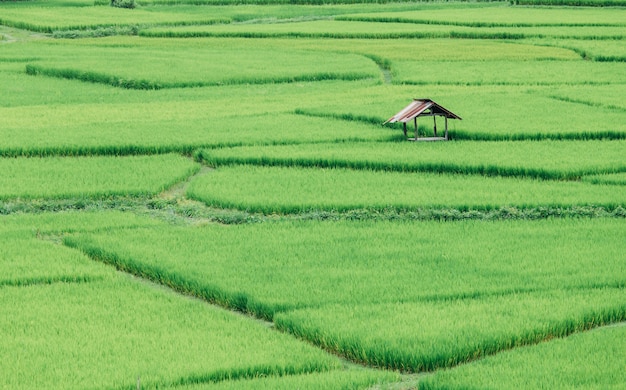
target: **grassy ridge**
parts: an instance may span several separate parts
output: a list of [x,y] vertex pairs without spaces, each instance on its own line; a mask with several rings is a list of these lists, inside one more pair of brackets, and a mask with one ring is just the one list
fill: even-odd
[[596,184],[605,184],[622,185],[626,185],[626,173],[619,173],[615,174],[593,175],[582,177],[583,181],[584,181]]
[[529,177],[558,180],[565,179],[578,179],[583,175],[626,171],[626,164],[623,160],[625,141],[571,141],[537,142],[525,141],[505,142],[460,142],[415,144],[403,142],[397,143],[367,143],[349,144],[341,143],[309,145],[305,144],[256,147],[252,146],[204,150],[197,152],[195,156],[199,161],[211,166],[238,164],[332,168],[349,168],[363,170],[375,170],[409,172],[438,172]]
[[188,390],[237,390],[241,389],[262,390],[287,390],[298,389],[315,390],[338,389],[369,389],[377,385],[382,385],[386,383],[399,380],[399,375],[389,372],[374,371],[374,370],[353,369],[341,371],[336,370],[320,373],[311,373],[278,377],[274,376],[242,380],[220,382],[216,384],[188,386],[183,389]]
[[110,278],[113,273],[110,268],[102,267],[80,254],[49,242],[42,241],[42,238],[67,232],[90,232],[105,229],[154,226],[160,224],[156,220],[139,217],[135,214],[111,211],[107,212],[91,213],[83,212],[45,213],[36,215],[20,214],[0,217],[0,245],[2,249],[0,256],[0,286],[24,286],[34,284],[49,284],[57,282],[85,282]]
[[626,280],[623,237],[625,223],[623,219],[556,219],[558,220],[493,222],[468,221],[452,223],[430,222],[407,223],[399,222],[322,222],[318,221],[219,226],[213,225],[193,229],[169,227],[84,234],[65,237],[64,244],[80,249],[96,259],[222,305],[270,319],[278,312],[291,309],[323,306],[335,304],[358,305],[445,299],[509,293],[515,291],[535,291],[612,286],[623,287]]
[[534,42],[539,45],[548,45],[551,47],[558,47],[570,49],[575,51],[583,58],[601,62],[626,62],[626,49],[624,44],[619,40],[573,40],[561,39],[557,40],[551,39],[544,39],[540,40],[530,40],[530,42]]
[[150,28],[140,30],[138,35],[146,37],[179,38],[220,37],[261,38],[322,38],[345,39],[388,39],[447,38],[490,39],[516,39],[529,38],[522,34],[507,32],[495,32],[487,29],[483,30],[460,26],[430,25],[412,25],[404,23],[386,23],[378,26],[371,22],[320,20],[295,23],[259,24],[239,24],[227,25]]
[[29,214],[19,214],[7,216],[0,216],[0,233],[5,234],[16,234],[21,238],[33,238],[38,232],[45,235],[79,231],[86,232],[116,228],[125,228],[146,227],[160,225],[159,221],[152,219],[138,216],[132,213],[117,211],[106,211],[102,212],[72,212]]
[[13,234],[4,233],[0,241],[0,245],[3,249],[0,258],[0,288],[7,286],[23,286],[35,284],[48,284],[58,282],[84,282],[102,280],[112,275],[112,271],[92,262],[88,258],[81,254],[53,244],[32,238],[17,237]]
[[48,286],[10,287],[0,288],[3,315],[0,326],[13,337],[0,340],[0,367],[3,373],[0,383],[4,387],[19,389],[34,388],[132,388],[140,380],[143,387],[163,387],[269,375],[294,374],[339,368],[338,360],[312,347],[270,330],[250,320],[165,291],[120,276],[107,281],[82,284],[57,284]]
[[365,17],[353,17],[345,16],[329,20],[301,21],[294,23],[255,23],[175,26],[167,27],[152,27],[140,30],[139,35],[144,37],[181,38],[223,37],[260,38],[303,38],[368,39],[447,38],[486,39],[569,38],[603,40],[620,40],[626,37],[623,23],[598,25],[591,23],[582,26],[577,24],[534,27],[473,27],[448,23],[427,23],[423,24],[409,23],[403,19],[382,19],[386,23],[379,23],[380,19]]
[[556,390],[578,388],[598,389],[605,388],[620,388],[626,380],[623,362],[626,357],[626,327],[620,326],[588,332],[549,342],[504,353],[467,365],[453,369],[439,372],[420,381],[420,389],[433,390],[444,390],[462,389],[468,386],[484,388],[517,389],[521,387],[540,388],[548,388]]
[[188,159],[177,155],[165,155],[161,156],[101,157],[66,158],[34,158],[0,159],[0,170],[6,173],[0,178],[0,199],[19,198],[62,198],[85,197],[107,197],[119,195],[153,195],[192,175],[199,170],[199,166]]
[[352,20],[357,19],[384,22],[398,22],[424,24],[431,24],[452,25],[474,27],[530,27],[563,26],[577,27],[586,26],[626,26],[626,12],[621,9],[582,9],[559,7],[550,8],[520,7],[511,6],[505,3],[492,3],[472,8],[456,8],[450,7],[443,9],[427,9],[416,11],[390,12],[383,12],[338,16],[338,20]]
[[378,76],[373,72],[369,73],[360,73],[356,72],[346,73],[339,72],[339,73],[328,72],[304,74],[267,77],[252,76],[249,78],[244,77],[224,80],[202,81],[164,82],[145,79],[129,79],[119,76],[102,73],[65,68],[52,68],[34,65],[26,65],[26,73],[34,76],[41,75],[96,83],[100,83],[122,88],[146,90],[153,90],[165,88],[182,88],[216,86],[236,84],[251,84],[284,83],[330,80],[347,80],[349,81],[368,78],[372,78]]
[[303,338],[332,351],[369,365],[407,371],[432,371],[439,368],[454,366],[508,349],[538,342],[626,319],[626,305],[622,298],[624,289],[543,292],[539,294],[518,294],[480,299],[429,303],[396,303],[379,305],[333,306],[277,314],[275,321],[278,328]]
[[621,7],[626,6],[626,1],[620,0],[515,0],[515,4],[533,6],[537,5],[560,6],[594,7]]
[[[481,61],[446,62],[424,61],[399,61],[393,63],[391,67],[394,74],[394,82],[420,85],[427,84],[438,84],[483,85],[495,84],[504,85],[549,85],[604,84],[608,85],[626,83],[626,64],[615,62],[594,63],[587,61]],[[429,69],[437,69],[436,73],[428,72]]]
[[621,111],[626,112],[626,103],[623,98],[626,93],[626,84],[610,84],[612,85],[590,87],[582,86],[565,86],[552,88],[550,92],[550,96],[555,99],[561,100],[567,102],[572,102],[589,106],[605,108],[615,111]]
[[325,210],[345,211],[358,209],[379,210],[389,209],[406,210],[454,208],[460,210],[489,210],[509,206],[524,208],[542,207],[603,206],[611,209],[624,205],[624,188],[585,183],[542,181],[528,179],[423,173],[417,174],[375,171],[358,171],[343,169],[326,169],[279,167],[240,166],[219,167],[221,168],[192,180],[187,191],[188,197],[201,201],[210,206],[260,212],[265,214],[278,213],[286,214]]

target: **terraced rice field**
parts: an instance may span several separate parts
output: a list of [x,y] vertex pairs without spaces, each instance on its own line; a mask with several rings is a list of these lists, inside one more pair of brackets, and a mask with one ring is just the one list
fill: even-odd
[[[512,2],[416,2],[237,0],[129,0],[134,9],[112,7],[106,0],[0,0],[0,311],[0,387],[20,389],[294,389],[599,389],[623,387],[626,308],[626,51],[626,4],[621,0],[523,0]],[[430,98],[464,119],[449,121],[449,142],[407,142],[399,124],[381,125],[415,98]],[[442,117],[418,118],[417,134],[429,138],[446,126]]]

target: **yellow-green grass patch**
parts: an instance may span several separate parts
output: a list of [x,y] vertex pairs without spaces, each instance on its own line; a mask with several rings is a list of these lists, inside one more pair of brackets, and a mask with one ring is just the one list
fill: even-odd
[[224,381],[217,383],[185,386],[180,389],[187,390],[238,390],[242,389],[261,390],[290,390],[294,389],[311,390],[346,389],[370,389],[378,387],[394,386],[389,383],[397,382],[401,378],[399,374],[388,371],[375,370],[358,368],[341,370],[335,370],[319,373],[309,373],[296,375],[278,376],[271,376],[251,379],[233,380]]
[[98,198],[114,196],[138,196],[153,195],[187,178],[199,170],[199,165],[184,157],[171,154],[172,155],[152,156],[106,157],[102,156],[83,157],[7,158],[0,159],[0,171],[4,172],[0,179],[0,199],[19,198],[23,199],[42,198]]
[[54,389],[111,388],[134,388],[139,381],[142,387],[152,388],[271,375],[281,375],[330,370],[341,366],[338,360],[305,343],[301,343],[286,335],[275,332],[253,320],[209,306],[200,301],[181,297],[172,292],[139,282],[123,275],[104,281],[90,283],[0,288],[2,315],[0,323],[4,336],[0,342],[0,367],[3,373],[0,382],[1,386],[17,389],[43,388]]

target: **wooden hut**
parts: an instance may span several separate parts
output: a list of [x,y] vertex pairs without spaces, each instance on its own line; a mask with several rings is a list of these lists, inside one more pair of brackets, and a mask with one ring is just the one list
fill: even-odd
[[[414,99],[409,105],[382,124],[399,122],[403,123],[403,129],[405,137],[410,141],[431,141],[448,140],[448,119],[457,119],[461,120],[462,118],[436,103],[432,100],[428,99]],[[424,137],[420,138],[418,132],[418,126],[417,117],[432,116],[434,125],[433,130],[434,137]],[[436,116],[443,116],[445,119],[445,124],[444,137],[437,137],[437,125]],[[415,134],[413,138],[409,138],[407,134],[407,122],[414,121]]]

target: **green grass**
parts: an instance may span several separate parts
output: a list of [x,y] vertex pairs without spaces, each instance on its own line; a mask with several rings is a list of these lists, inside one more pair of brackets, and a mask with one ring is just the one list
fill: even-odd
[[518,349],[453,369],[439,372],[420,381],[419,388],[429,390],[447,390],[473,388],[517,389],[521,388],[580,389],[620,389],[626,381],[626,372],[622,364],[626,358],[626,326],[617,326],[583,333],[537,345]]
[[541,45],[548,45],[551,47],[557,47],[569,49],[576,51],[581,57],[601,62],[604,61],[611,61],[626,62],[626,49],[622,41],[618,40],[584,40],[562,39],[534,39],[527,41]]
[[516,4],[533,6],[540,5],[556,6],[595,7],[622,7],[626,5],[626,2],[622,0],[516,0],[515,2]]
[[274,376],[263,378],[220,382],[215,384],[186,386],[183,390],[201,390],[205,389],[216,390],[254,389],[265,390],[281,390],[304,389],[308,390],[343,389],[370,389],[377,385],[384,388],[384,384],[399,380],[399,375],[394,373],[371,370],[357,369],[341,371],[336,370],[320,373],[311,373],[278,377]]
[[209,8],[197,8],[196,12],[183,14],[167,11],[167,8],[142,8],[131,10],[112,7],[65,7],[3,7],[3,11],[0,17],[0,24],[11,27],[46,33],[51,33],[57,30],[83,30],[114,26],[163,25],[210,24],[220,22],[228,23],[230,19],[213,16]]
[[[626,137],[624,61],[625,10],[617,7],[526,7],[505,3],[348,3],[352,1],[295,0],[309,5],[284,4],[278,0],[168,0],[140,0],[137,10],[114,9],[101,0],[0,1],[0,23],[32,29],[28,31],[0,25],[0,215],[0,245],[0,330],[0,388],[137,388],[138,377],[143,388],[396,388],[415,386],[423,376],[403,376],[378,370],[352,368],[308,343],[324,347],[357,362],[412,371],[452,365],[481,357],[457,377],[455,368],[426,378],[423,386],[501,388],[605,388],[624,384],[621,333],[596,344],[526,355],[524,345],[624,319],[625,253],[623,141]],[[379,126],[414,98],[431,98],[464,118],[450,123],[450,136],[459,142],[420,144],[403,142],[399,126]],[[219,205],[243,209],[216,209],[181,196],[182,190],[149,198],[199,168],[191,160],[159,152],[191,155],[198,151],[218,170],[203,170],[193,189],[198,197],[222,196]],[[216,309],[203,302],[173,294],[166,287],[275,322],[270,325]],[[624,5],[624,0],[535,0],[540,3]],[[424,173],[422,171],[525,177],[512,178]],[[510,348],[521,356],[501,364],[508,352],[485,356]],[[240,167],[240,162],[290,167]],[[136,37],[140,34],[199,38]],[[432,118],[419,123],[429,133]],[[80,208],[83,212],[41,212]],[[110,265],[136,277],[122,277]],[[140,276],[161,284],[140,282]]]
[[[196,25],[151,27],[140,29],[139,35],[147,37],[189,38],[210,37],[280,38],[290,37],[311,38],[393,39],[404,38],[449,38],[494,39],[551,38],[597,40],[623,40],[626,36],[625,25],[621,19],[619,23],[596,22],[560,24],[556,23],[543,26],[509,26],[483,27],[484,23],[477,22],[467,23],[444,22],[440,23],[420,20],[423,23],[414,23],[405,17],[406,13],[402,12],[399,17],[386,17],[379,14],[366,14],[371,16],[341,16],[331,20],[297,20],[293,22],[257,23],[241,23],[210,25]],[[612,20],[606,11],[603,19]],[[624,17],[623,12],[617,10],[616,14]],[[426,11],[417,11],[419,15]],[[481,9],[481,13],[488,14]]]
[[117,228],[147,227],[152,226],[159,225],[160,221],[136,215],[132,213],[119,211],[102,211],[98,212],[52,212],[36,214],[24,214],[4,215],[0,216],[0,233],[4,234],[7,233],[16,234],[21,238],[32,238],[39,234],[58,234],[66,232],[77,232],[75,231],[87,232]]
[[47,284],[59,282],[83,282],[106,279],[112,276],[111,269],[97,264],[78,252],[69,250],[50,241],[45,241],[46,238],[69,232],[90,232],[109,229],[153,226],[158,225],[158,221],[133,214],[114,211],[106,212],[72,212],[32,214],[17,214],[0,217],[0,246],[2,250],[0,257],[0,286],[19,286],[35,284]]
[[470,142],[461,141],[442,143],[411,143],[407,142],[387,143],[380,142],[311,144],[284,145],[257,147],[252,146],[204,150],[197,153],[196,157],[206,164],[213,166],[240,164],[275,166],[327,167],[409,172],[429,172],[474,173],[487,175],[518,176],[552,179],[577,179],[584,175],[595,173],[621,172],[626,171],[626,163],[623,159],[626,143],[622,141],[560,141]]
[[[124,113],[119,111],[125,110],[138,121],[146,117],[159,118],[159,114],[165,111],[171,116],[176,113],[167,107],[175,107],[177,111],[183,112],[188,121],[195,118],[223,118],[231,113],[235,104],[248,114],[284,113],[295,110],[305,100],[318,103],[328,100],[329,95],[336,96],[346,96],[349,90],[358,90],[373,85],[380,84],[380,80],[304,82],[250,85],[232,85],[217,87],[177,89],[145,90],[131,90],[102,84],[88,83],[72,80],[47,77],[34,77],[25,73],[25,66],[36,55],[35,51],[18,53],[17,46],[9,44],[6,51],[0,52],[0,57],[5,53],[9,58],[17,58],[21,55],[26,55],[26,60],[19,62],[0,62],[0,87],[8,93],[0,102],[0,107],[30,106],[27,117],[37,116],[37,111],[48,113],[54,109],[63,111],[63,115],[70,115],[73,111],[84,110],[88,104],[92,115],[100,115],[101,120],[106,120],[106,113],[123,118]],[[21,112],[12,113],[7,110],[4,114],[7,120],[16,121],[11,115],[21,115]],[[27,121],[31,127],[38,125]]]
[[[444,62],[439,61],[399,61],[393,63],[391,68],[394,74],[394,82],[420,85],[431,84],[488,85],[492,84],[507,85],[516,85],[605,84],[609,85],[626,83],[626,64],[615,62],[594,63],[587,61],[482,61]],[[437,72],[429,72],[430,69],[437,69]]]
[[453,25],[475,27],[533,27],[556,26],[626,26],[625,20],[626,12],[621,9],[546,7],[521,7],[511,6],[506,3],[483,4],[479,7],[458,9],[451,7],[443,9],[395,12],[380,12],[376,13],[348,15],[337,18],[341,19],[356,19],[387,22],[397,22],[427,24]]
[[563,101],[571,102],[620,111],[626,112],[626,103],[623,98],[626,94],[626,84],[612,84],[608,85],[586,86],[579,85],[555,87],[545,92],[546,95]]
[[451,208],[461,210],[489,210],[509,206],[521,208],[546,207],[568,208],[574,206],[603,206],[611,209],[618,206],[624,206],[624,188],[576,182],[560,182],[513,178],[425,173],[416,174],[396,172],[280,167],[264,167],[243,165],[223,167],[192,180],[187,191],[187,196],[214,207],[231,208],[268,214],[275,213],[285,214],[329,210],[345,211],[358,209],[381,210],[388,209],[399,210],[440,209]]
[[35,284],[48,284],[58,282],[83,282],[101,280],[112,275],[112,271],[91,261],[85,256],[75,251],[33,238],[16,237],[16,234],[4,233],[0,241],[2,252],[0,256],[0,289],[6,286],[21,286]]
[[165,155],[161,156],[101,157],[66,158],[60,157],[38,158],[10,158],[0,159],[0,171],[5,172],[0,179],[0,199],[21,198],[43,198],[106,197],[122,195],[140,196],[145,195],[153,195],[187,178],[199,170],[199,165],[194,163],[187,158],[176,155]]
[[[290,114],[271,114],[224,117],[215,116],[209,102],[177,102],[173,103],[139,103],[134,105],[118,104],[90,104],[61,107],[24,107],[1,109],[10,119],[0,124],[0,133],[3,138],[3,144],[0,148],[0,155],[8,156],[33,155],[93,155],[157,153],[177,152],[190,153],[196,148],[210,146],[225,146],[345,140],[387,140],[395,134],[389,130],[371,125],[348,123],[327,118],[311,118]],[[250,104],[261,110],[252,100]]]
[[139,377],[143,388],[151,388],[270,375],[293,374],[326,370],[339,367],[338,360],[312,347],[269,329],[251,320],[172,293],[125,277],[118,277],[107,281],[79,284],[55,284],[47,286],[13,287],[0,288],[2,315],[0,327],[11,336],[0,340],[0,367],[3,373],[0,382],[2,386],[16,389],[41,388],[134,388]]
[[623,288],[626,282],[624,231],[626,222],[622,219],[551,219],[538,221],[504,221],[498,222],[468,221],[451,223],[435,222],[292,222],[182,228],[169,227],[113,231],[64,237],[64,244],[83,250],[93,258],[219,304],[270,319],[278,312],[300,308],[315,308],[334,304],[367,305],[480,296],[525,291],[538,291],[614,286]]
[[[268,50],[284,50],[285,46],[293,50],[313,50],[325,53],[353,53],[365,55],[385,61],[404,60],[415,60],[417,52],[421,60],[448,60],[452,61],[475,60],[569,60],[579,60],[580,56],[570,49],[522,43],[517,41],[477,40],[427,39],[423,40],[407,39],[382,39],[374,41],[366,39],[353,39],[345,40],[318,38],[297,39],[289,38],[198,38],[193,40],[172,38],[164,39],[153,38],[139,41],[142,46],[158,46],[162,48],[175,45],[201,50],[207,47],[218,49],[238,47],[244,50],[257,50],[262,47]],[[105,40],[89,41],[93,45],[99,45],[108,41],[131,44],[138,39],[123,37],[117,37]],[[74,44],[81,44],[81,40]]]
[[189,47],[180,45],[159,45],[155,41],[142,45],[136,38],[132,47],[121,46],[128,40],[107,40],[111,46],[89,46],[82,43],[78,45],[40,44],[42,60],[30,61],[25,68],[29,75],[43,75],[106,84],[121,87],[139,89],[152,89],[209,86],[236,84],[254,84],[337,79],[353,80],[367,78],[380,78],[379,69],[371,59],[353,54],[326,54],[321,52],[261,48],[251,48],[245,51],[238,48]]
[[586,176],[582,178],[583,181],[598,184],[626,185],[626,173],[617,173],[615,174],[593,175]]
[[567,335],[573,332],[624,320],[626,316],[626,304],[622,298],[624,294],[624,289],[545,292],[537,294],[516,294],[490,298],[429,303],[394,303],[378,305],[332,306],[277,314],[275,321],[279,329],[298,336],[355,361],[373,366],[413,372],[433,370],[465,363],[500,351]]

